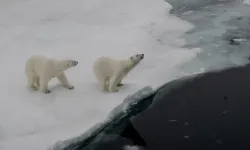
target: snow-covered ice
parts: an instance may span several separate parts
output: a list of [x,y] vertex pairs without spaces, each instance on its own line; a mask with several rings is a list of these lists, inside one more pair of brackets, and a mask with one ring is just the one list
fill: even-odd
[[[59,0],[1,0],[0,5],[0,48],[1,52],[0,59],[3,68],[0,80],[1,84],[0,113],[0,150],[45,150],[59,140],[64,140],[81,134],[97,123],[105,119],[111,110],[122,102],[125,97],[148,85],[150,85],[155,88],[168,81],[185,74],[177,67],[194,58],[200,50],[194,49],[187,49],[179,48],[186,42],[178,38],[179,36],[194,26],[168,14],[171,6],[162,0]],[[68,78],[76,88],[72,91],[61,87],[56,79],[51,82],[49,86],[52,87],[52,93],[46,94],[30,91],[26,89],[26,79],[24,73],[24,66],[27,58],[35,54],[42,54],[53,57],[60,58],[72,58],[78,61],[80,65],[67,71]],[[136,53],[145,53],[145,58],[138,67],[133,70],[124,81],[125,85],[118,93],[103,93],[98,90],[96,80],[92,72],[92,63],[97,57],[105,55],[120,58],[128,57]]]

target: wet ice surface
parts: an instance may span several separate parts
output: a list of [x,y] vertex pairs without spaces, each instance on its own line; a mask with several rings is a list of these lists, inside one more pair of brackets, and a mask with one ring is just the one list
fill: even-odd
[[172,14],[195,25],[195,27],[182,36],[186,41],[185,47],[194,48],[200,48],[204,51],[202,53],[198,54],[197,58],[190,62],[182,66],[184,69],[193,72],[196,68],[200,68],[200,71],[205,71],[217,69],[221,69],[227,67],[242,65],[247,63],[250,53],[249,49],[250,45],[250,6],[247,5],[248,1],[240,0],[164,0],[171,4],[173,8],[170,12]]

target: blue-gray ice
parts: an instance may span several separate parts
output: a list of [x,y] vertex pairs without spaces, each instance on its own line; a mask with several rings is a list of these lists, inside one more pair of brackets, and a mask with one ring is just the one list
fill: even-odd
[[186,71],[191,72],[195,70],[195,68],[204,68],[207,70],[221,69],[227,67],[242,65],[246,64],[248,61],[250,53],[250,40],[250,6],[243,3],[243,0],[164,0],[172,5],[172,9],[170,13],[178,17],[195,25],[195,27],[182,36],[186,41],[187,43],[185,47],[193,48],[195,47],[203,49],[204,52],[200,53],[197,58],[187,64],[182,66]]

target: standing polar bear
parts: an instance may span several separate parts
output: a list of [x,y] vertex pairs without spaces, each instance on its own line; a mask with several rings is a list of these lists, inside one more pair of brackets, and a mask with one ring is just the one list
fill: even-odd
[[28,59],[25,65],[25,71],[28,82],[27,87],[32,89],[34,90],[38,90],[45,93],[50,93],[50,91],[48,88],[48,84],[50,80],[54,77],[57,77],[58,79],[64,86],[65,87],[69,89],[74,89],[74,86],[70,85],[64,71],[77,65],[78,63],[77,61],[71,60],[58,60],[46,57],[47,56],[39,55],[35,55],[37,56],[33,56]]
[[93,66],[93,71],[96,76],[99,83],[101,87],[102,91],[117,92],[118,92],[118,87],[123,85],[122,82],[121,82],[124,77],[144,58],[144,54],[138,54],[123,60],[116,60],[109,57],[101,57],[95,61],[94,65]]

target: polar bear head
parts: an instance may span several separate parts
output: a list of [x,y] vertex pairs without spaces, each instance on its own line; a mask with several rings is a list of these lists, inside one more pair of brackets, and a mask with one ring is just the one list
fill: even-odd
[[126,65],[126,70],[130,71],[131,70],[139,63],[140,63],[140,61],[144,58],[144,54],[138,54],[131,56],[128,60],[127,58]]
[[61,60],[56,62],[56,66],[58,67],[60,71],[64,71],[77,65],[79,63],[77,61],[73,60]]
[[137,64],[144,58],[144,54],[137,54],[130,57],[130,59],[131,63],[136,65]]

